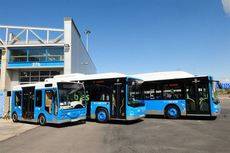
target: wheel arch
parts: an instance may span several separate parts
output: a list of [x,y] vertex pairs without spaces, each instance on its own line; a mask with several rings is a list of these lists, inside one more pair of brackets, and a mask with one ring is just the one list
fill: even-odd
[[43,115],[46,119],[46,117],[44,113],[40,113],[37,118],[37,121],[39,121],[39,117]]
[[96,109],[95,113],[97,113],[100,109],[104,109],[106,112],[107,110],[107,112],[109,116],[109,112],[107,108],[102,106],[98,106]]
[[16,111],[13,111],[11,114],[11,119],[13,115],[14,114],[18,115]]
[[102,109],[106,111],[108,115],[108,120],[110,120],[110,114],[108,108],[102,106],[98,106],[95,111],[95,114],[96,116],[100,109],[101,110]]
[[178,108],[180,116],[182,111],[181,109],[177,104],[173,103],[171,103],[167,104],[164,108],[164,116],[166,114],[166,110],[171,106],[174,106]]
[[13,115],[16,114],[17,116],[17,121],[18,119],[18,113],[15,111],[13,111],[11,115],[11,119],[13,119]]

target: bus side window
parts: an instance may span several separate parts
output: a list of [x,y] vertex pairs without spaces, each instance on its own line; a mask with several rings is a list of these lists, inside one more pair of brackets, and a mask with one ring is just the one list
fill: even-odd
[[156,100],[157,99],[159,100],[162,99],[162,90],[158,89],[155,91]]
[[37,107],[41,107],[42,105],[42,91],[40,90],[36,90],[36,99],[35,97],[36,101],[35,106]]
[[163,88],[163,99],[172,100],[177,99],[181,99],[182,97],[182,88],[180,84],[174,83],[170,83],[172,84],[165,84]]
[[15,94],[15,106],[21,106],[21,100],[22,92],[20,91],[16,91]]

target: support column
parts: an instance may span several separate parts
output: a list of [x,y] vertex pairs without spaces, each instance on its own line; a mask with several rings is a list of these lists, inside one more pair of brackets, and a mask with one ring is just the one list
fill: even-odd
[[72,56],[71,51],[72,53],[71,49],[72,43],[72,19],[67,17],[64,20],[64,44],[65,42],[64,51],[64,74],[70,74],[72,72],[71,69],[72,65],[71,64]]
[[9,73],[7,69],[8,57],[9,52],[7,48],[4,48],[2,51],[1,69],[1,73],[0,86],[0,92],[1,92],[0,96],[4,96],[5,97],[0,99],[4,99],[4,110],[3,117],[6,117],[8,113],[10,110],[10,106],[9,97],[7,97],[7,91],[10,90],[10,78]]

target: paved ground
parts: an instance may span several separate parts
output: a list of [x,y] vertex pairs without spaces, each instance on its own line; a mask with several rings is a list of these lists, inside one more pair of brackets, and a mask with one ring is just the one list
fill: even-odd
[[18,123],[16,124],[14,123],[10,120],[6,120],[0,119],[0,141],[7,139],[14,136],[19,135],[19,134],[34,128],[38,126],[37,125],[31,124]]
[[132,152],[137,153],[141,152],[146,153],[153,152],[184,153],[190,152],[193,153],[207,153],[211,152],[216,153],[230,153],[230,99],[223,104],[223,111],[219,118],[214,121],[199,119],[189,119],[171,120],[159,118],[146,118],[141,121],[127,124],[114,122],[109,124],[100,124],[92,122],[89,122],[85,124],[73,125],[66,125],[62,127],[55,127],[51,126],[43,127],[39,127],[7,140],[0,142],[0,153],[47,153],[55,153],[59,152],[64,153],[70,153],[74,152],[90,153],[98,152],[103,153],[127,153]]

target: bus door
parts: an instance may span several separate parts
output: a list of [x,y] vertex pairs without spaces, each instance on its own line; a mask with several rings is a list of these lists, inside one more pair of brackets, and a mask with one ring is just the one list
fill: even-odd
[[34,91],[35,87],[23,87],[22,90],[22,115],[23,119],[34,119]]
[[58,109],[58,104],[56,95],[56,91],[52,89],[48,89],[50,90],[45,90],[45,98],[44,96],[45,100],[44,99],[45,103],[45,110],[48,114],[52,115],[51,114],[57,115]]
[[111,112],[111,117],[114,118],[125,119],[125,108],[126,110],[125,95],[124,84],[122,83],[116,82],[118,83],[114,83],[112,97],[111,110],[112,114]]
[[190,83],[186,83],[185,86],[186,98],[186,102],[187,114],[210,114],[210,108],[208,87],[208,83],[205,83],[207,82],[198,78],[193,79]]

